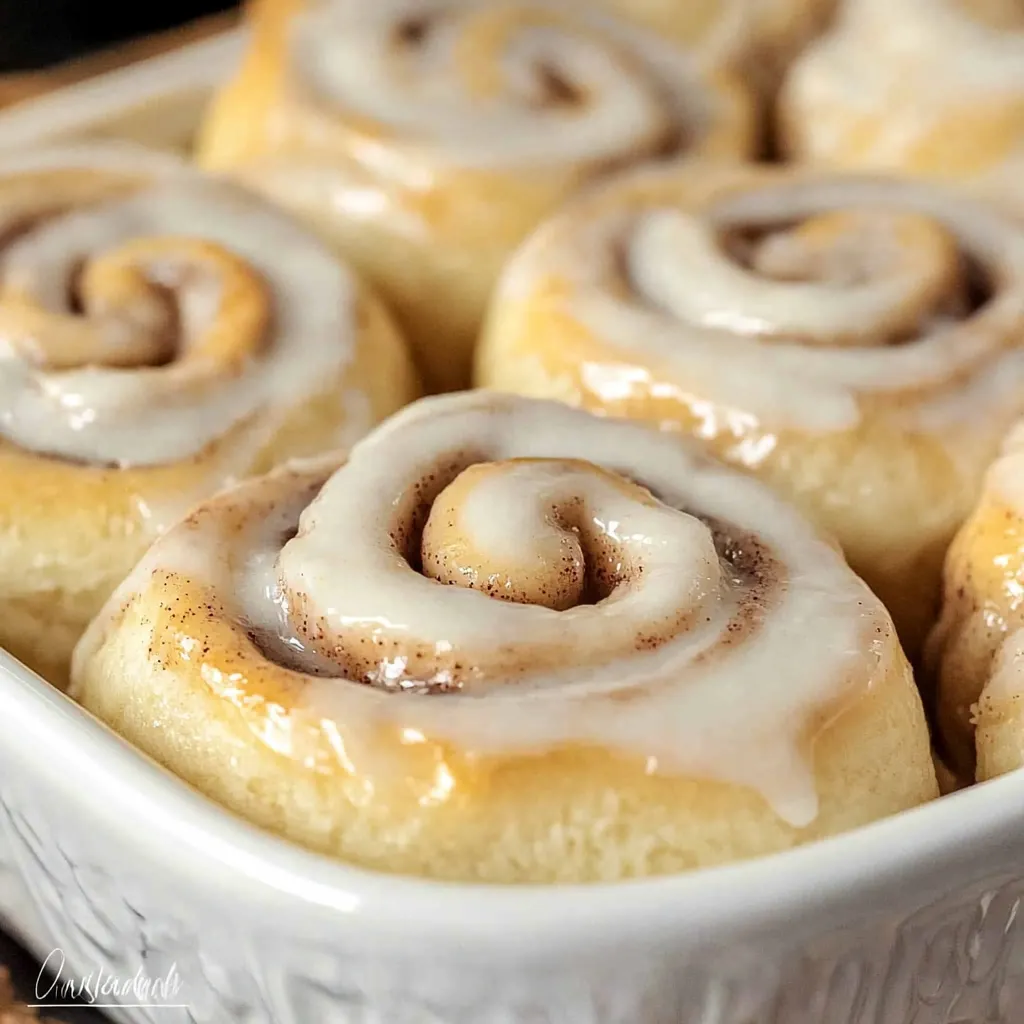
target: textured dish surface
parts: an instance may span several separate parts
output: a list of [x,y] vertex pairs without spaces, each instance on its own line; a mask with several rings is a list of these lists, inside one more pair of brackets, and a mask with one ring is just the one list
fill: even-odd
[[709,1018],[728,1024],[937,1024],[960,1020],[1015,1024],[1013,1010],[1024,997],[1024,935],[1016,908],[1024,891],[1019,865],[1024,851],[1011,821],[1022,796],[1016,775],[878,824],[786,854],[688,876],[606,886],[514,887],[448,886],[366,873],[312,855],[249,829],[162,772],[5,657],[0,675],[0,918],[44,957],[55,945],[66,951],[71,973],[103,968],[118,976],[161,977],[176,963],[188,1009],[133,1009],[122,1016],[134,1024],[219,1024],[237,1017],[259,1024],[303,1024],[322,1018],[349,1024],[704,1024]]

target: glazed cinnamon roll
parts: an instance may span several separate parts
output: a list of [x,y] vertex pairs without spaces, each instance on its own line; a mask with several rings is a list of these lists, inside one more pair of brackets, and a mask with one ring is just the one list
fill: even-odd
[[641,419],[699,439],[721,458],[754,472],[796,501],[815,521],[839,539],[852,565],[888,605],[909,653],[914,657],[935,614],[944,549],[976,498],[984,470],[1008,427],[1024,410],[1024,231],[987,208],[940,188],[892,180],[832,177],[778,168],[718,168],[685,163],[626,174],[577,202],[544,226],[513,259],[496,292],[480,352],[478,381],[495,389],[560,399],[602,413]]
[[252,11],[252,46],[240,73],[216,101],[201,136],[198,159],[206,167],[230,172],[308,219],[377,284],[411,338],[430,389],[449,390],[468,384],[472,348],[487,295],[506,256],[531,228],[569,194],[609,168],[681,151],[739,156],[749,149],[753,130],[746,96],[725,72],[703,72],[687,54],[635,26],[562,0],[309,0],[266,0]]
[[1024,559],[1024,429],[1018,428],[1009,438],[999,458],[990,466],[979,502],[951,546],[946,562],[942,614],[926,648],[926,665],[936,690],[936,718],[948,761],[963,776],[982,781],[1024,766],[1024,718],[1021,707],[1024,692]]
[[792,157],[837,167],[887,169],[922,176],[970,182],[1024,207],[1020,182],[1024,174],[1024,7],[1014,0],[845,0],[831,30],[805,52],[792,68],[782,94],[779,113],[783,147]]
[[921,704],[887,613],[829,543],[761,483],[701,457],[665,434],[550,403],[477,392],[420,401],[394,417],[340,459],[285,469],[210,500],[158,541],[94,623],[75,652],[73,695],[93,713],[178,775],[242,816],[314,849],[376,869],[449,879],[512,882],[585,881],[672,872],[787,848],[930,800],[937,791]]
[[416,395],[411,359],[384,310],[321,242],[290,218],[232,185],[203,178],[174,161],[131,148],[91,147],[27,153],[0,158],[0,644],[55,683],[65,683],[71,649],[86,624],[158,532],[200,499],[241,476],[265,471],[285,457],[316,453],[351,441]]

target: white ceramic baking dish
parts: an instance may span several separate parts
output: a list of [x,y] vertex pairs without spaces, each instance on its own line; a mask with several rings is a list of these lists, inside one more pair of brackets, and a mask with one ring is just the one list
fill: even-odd
[[[60,949],[63,980],[79,988],[91,977],[97,1002],[145,1003],[113,1011],[114,1019],[141,1024],[789,1024],[1022,1024],[1024,1008],[1024,773],[967,791],[877,825],[785,855],[687,876],[614,885],[556,888],[459,886],[377,875],[312,855],[238,821],[157,767],[9,657],[0,654],[0,921],[43,958]],[[205,95],[236,59],[242,39],[235,32],[0,114],[0,148],[81,137],[125,136],[167,149],[186,149]]]

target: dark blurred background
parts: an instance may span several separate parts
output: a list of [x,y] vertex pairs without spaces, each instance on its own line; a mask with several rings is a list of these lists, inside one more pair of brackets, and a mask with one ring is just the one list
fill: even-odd
[[171,28],[196,18],[235,8],[237,3],[220,0],[143,0],[139,3],[128,0],[0,0],[0,73],[35,70],[65,60],[86,55],[94,51],[143,35]]

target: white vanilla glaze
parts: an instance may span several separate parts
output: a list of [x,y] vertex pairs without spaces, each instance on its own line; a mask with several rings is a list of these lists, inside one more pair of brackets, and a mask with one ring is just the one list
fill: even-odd
[[[566,210],[533,236],[512,260],[499,287],[498,301],[525,302],[546,280],[568,281],[567,310],[625,362],[652,366],[694,397],[751,416],[768,429],[845,430],[858,426],[864,397],[891,398],[914,426],[937,430],[961,430],[965,415],[987,401],[1019,406],[1024,376],[1024,230],[998,212],[937,185],[862,177],[797,176],[736,187],[723,169],[721,194],[688,208],[635,199],[612,202],[617,190],[640,196],[639,183],[701,173],[700,168],[681,164],[637,170]],[[873,225],[863,238],[864,258],[831,269],[825,256],[813,252],[805,280],[766,275],[767,264],[793,261],[785,229],[837,211],[862,211]],[[945,306],[956,297],[960,253],[970,257],[986,274],[994,291],[990,300],[963,319]],[[908,214],[923,215],[949,243],[948,251],[902,252],[898,232],[885,239],[884,221]],[[783,232],[762,245],[763,266],[748,268],[725,250],[723,235],[748,229]],[[972,396],[969,410],[943,390],[955,378],[954,397]],[[620,287],[623,262],[629,286]]]
[[[592,464],[560,460],[490,463],[494,471],[474,477],[472,468],[459,476],[459,491],[447,490],[434,499],[422,546],[434,549],[432,563],[424,565],[426,576],[470,584],[493,594],[523,594],[519,581],[553,580],[553,587],[535,588],[530,604],[545,604],[545,597],[556,597],[572,606],[582,603],[587,587],[588,562],[596,562],[610,586],[643,569],[645,587],[633,590],[622,587],[621,624],[626,630],[624,637],[602,629],[580,644],[590,658],[600,649],[634,641],[636,619],[673,624],[683,612],[688,618],[698,613],[705,600],[721,586],[719,558],[707,532],[699,520],[656,503],[645,504],[636,493],[622,490],[617,478],[595,473]],[[497,615],[486,634],[498,637],[507,624]],[[471,646],[474,638],[460,630],[459,645]],[[508,633],[503,643],[514,644],[518,638]]]
[[233,185],[200,176],[173,162],[135,156],[133,149],[89,146],[25,154],[0,162],[0,223],[16,222],[25,177],[45,171],[134,174],[139,180],[121,195],[77,208],[61,209],[61,195],[42,197],[58,207],[18,233],[0,249],[0,288],[13,287],[47,312],[94,326],[111,352],[144,336],[152,315],[143,301],[125,310],[74,310],[71,300],[76,274],[127,244],[146,239],[197,241],[221,246],[253,272],[269,298],[270,324],[250,358],[222,367],[204,359],[181,358],[220,312],[222,281],[207,268],[190,266],[187,256],[144,264],[147,277],[173,294],[177,322],[176,355],[161,365],[113,366],[100,363],[56,369],[26,355],[24,346],[0,335],[0,435],[27,449],[101,464],[154,465],[189,458],[243,422],[251,425],[253,455],[285,417],[338,378],[354,356],[353,280],[322,243],[284,215]]
[[[365,767],[362,744],[376,725],[396,725],[407,735],[453,741],[470,753],[539,752],[566,744],[593,744],[645,759],[650,772],[683,773],[752,786],[790,823],[806,826],[817,814],[808,733],[869,690],[895,649],[889,616],[834,549],[788,506],[755,480],[703,459],[674,438],[632,423],[604,419],[555,403],[476,392],[415,402],[355,446],[346,464],[328,463],[308,472],[282,471],[226,495],[206,514],[176,528],[158,542],[97,619],[76,652],[76,662],[89,659],[133,594],[144,588],[154,572],[173,572],[212,586],[230,616],[276,636],[282,661],[310,670],[300,705],[314,722],[327,723],[345,756]],[[392,538],[394,523],[411,515],[409,497],[440,466],[455,474],[465,465],[495,470],[467,491],[455,530],[487,559],[540,561],[557,525],[548,514],[558,503],[579,498],[581,526],[561,539],[588,547],[587,531],[619,544],[627,571],[606,598],[562,610],[495,599],[481,591],[430,580],[405,561]],[[310,659],[295,601],[298,595],[335,636],[369,635],[383,653],[423,646],[442,662],[482,651],[500,666],[453,691],[427,694],[402,688],[403,659],[391,658],[373,686],[343,678],[323,655]],[[250,511],[247,531],[217,527],[227,506]],[[632,643],[667,621],[671,625],[659,646]],[[291,498],[260,506],[261,496],[284,481]],[[650,491],[635,491],[595,466],[640,484]],[[727,558],[723,535],[747,554]],[[291,728],[292,757],[302,730]],[[508,458],[560,461],[507,463]]]
[[[401,164],[415,150],[424,161],[475,167],[516,164],[601,163],[663,146],[681,131],[688,138],[701,135],[716,116],[717,101],[700,81],[697,64],[689,55],[624,21],[558,0],[375,0],[332,0],[301,15],[293,28],[290,69],[297,85],[333,116],[375,126],[358,150],[358,159],[402,178]],[[388,155],[388,137],[403,146],[402,162]]]
[[798,270],[804,261],[797,241],[778,235],[761,247],[762,266],[748,271],[722,251],[717,234],[718,225],[702,217],[673,210],[659,210],[643,217],[634,232],[628,256],[632,277],[642,293],[682,321],[743,334],[794,337],[803,340],[829,342],[848,336],[860,341],[916,327],[931,305],[941,300],[956,268],[942,259],[897,259],[898,239],[884,236],[885,214],[874,239],[853,238],[854,244],[872,242],[880,263],[866,270],[855,259],[835,268],[836,282],[828,280],[828,262],[819,258],[808,268],[822,280],[786,282],[757,273],[760,268],[770,271],[773,263],[784,271],[788,262]]
[[[852,123],[868,117],[876,126],[870,146],[856,155],[859,164],[875,167],[899,167],[906,151],[918,141],[941,131],[951,111],[984,110],[994,102],[1024,98],[1024,21],[1017,12],[1016,32],[971,15],[971,7],[983,7],[983,0],[844,0],[831,30],[804,52],[791,69],[783,102],[798,125],[800,155],[828,162],[847,150],[848,133],[864,134]],[[1024,155],[1024,138],[1014,148],[1017,160]]]

